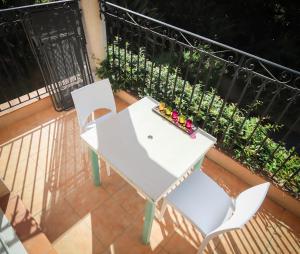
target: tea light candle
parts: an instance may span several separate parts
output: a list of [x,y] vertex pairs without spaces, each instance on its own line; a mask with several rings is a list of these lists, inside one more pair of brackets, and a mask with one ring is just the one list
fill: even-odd
[[166,107],[165,110],[165,114],[169,116],[170,114],[171,116],[172,109],[170,107]]
[[175,109],[174,111],[173,109],[172,116],[173,121],[177,122],[178,120],[178,113]]
[[185,124],[185,121],[186,119],[184,115],[180,115],[179,118],[179,123],[183,125]]
[[165,110],[165,103],[164,102],[160,102],[159,105],[159,110],[161,111]]
[[188,119],[187,118],[185,126],[187,129],[191,129],[192,127],[192,120]]

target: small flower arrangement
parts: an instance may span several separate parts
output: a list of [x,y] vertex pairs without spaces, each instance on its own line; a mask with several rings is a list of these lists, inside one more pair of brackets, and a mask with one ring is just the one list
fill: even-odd
[[171,122],[176,126],[188,134],[193,138],[195,138],[195,132],[197,129],[193,124],[192,120],[188,118],[187,119],[185,115],[179,113],[176,109],[173,109],[165,104],[164,102],[160,102],[159,105],[153,108],[153,111],[157,113],[166,119],[170,122]]

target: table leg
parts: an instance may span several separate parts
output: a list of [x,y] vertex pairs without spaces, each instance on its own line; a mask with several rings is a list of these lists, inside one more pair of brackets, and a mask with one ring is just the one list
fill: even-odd
[[155,203],[152,201],[148,200],[146,205],[145,214],[145,218],[143,231],[142,240],[144,244],[149,244],[151,232],[153,222],[155,214]]
[[96,186],[100,186],[101,182],[100,175],[100,169],[98,161],[98,155],[92,150],[90,150],[90,153],[92,164],[93,179],[95,187]]
[[195,164],[194,169],[197,170],[201,170],[202,162],[203,164],[204,158],[206,156],[204,156]]

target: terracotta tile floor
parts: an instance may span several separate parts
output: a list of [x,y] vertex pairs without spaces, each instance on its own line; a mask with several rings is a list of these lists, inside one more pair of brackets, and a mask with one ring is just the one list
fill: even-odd
[[[0,175],[11,191],[9,206],[7,210],[7,216],[15,227],[20,238],[28,249],[34,249],[36,254],[51,253],[55,250],[59,253],[102,254],[112,254],[127,253],[131,254],[152,253],[162,254],[181,253],[195,253],[203,238],[197,230],[177,212],[169,207],[162,222],[155,220],[149,246],[141,245],[141,235],[145,200],[120,177],[114,171],[109,178],[102,169],[102,187],[94,187],[91,178],[90,164],[87,149],[84,144],[80,141],[76,115],[74,111],[59,113],[50,108],[0,131]],[[243,229],[223,235],[211,241],[205,253],[300,253],[300,219],[267,198],[257,214]],[[222,186],[229,193],[234,196],[249,186],[211,161],[204,160],[203,170]],[[40,246],[26,246],[26,237],[29,233],[39,240],[41,229],[46,235],[54,247],[44,249]],[[123,101],[117,100],[118,111],[127,106]],[[27,217],[30,212],[34,216],[35,221]],[[105,169],[105,164],[101,161],[101,167]],[[26,207],[21,205],[20,198]]]

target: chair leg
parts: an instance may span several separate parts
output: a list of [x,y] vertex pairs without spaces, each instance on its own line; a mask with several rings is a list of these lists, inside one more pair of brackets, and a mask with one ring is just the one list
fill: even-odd
[[108,162],[106,161],[105,160],[107,174],[109,177],[111,175],[110,166]]
[[97,153],[90,149],[90,153],[92,165],[92,169],[94,185],[96,186],[100,186],[101,182],[100,165],[98,159],[99,159]]
[[162,205],[160,212],[159,218],[158,218],[160,222],[162,220],[167,207],[167,203],[166,199],[164,199]]

